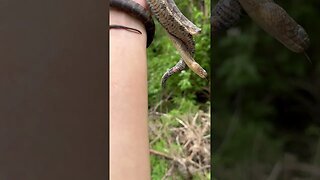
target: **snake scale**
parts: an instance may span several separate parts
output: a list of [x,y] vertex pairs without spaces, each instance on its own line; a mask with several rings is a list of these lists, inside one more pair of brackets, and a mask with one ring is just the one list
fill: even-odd
[[211,33],[214,37],[215,36],[220,32],[229,28],[237,23],[244,14],[245,13],[238,0],[220,0],[216,5],[213,11],[211,19]]
[[[272,0],[219,0],[214,9],[211,18],[211,33],[213,37],[220,32],[229,28],[239,22],[242,16],[246,14],[250,16],[259,26],[293,52],[300,53],[305,53],[306,49],[309,47],[310,41],[306,32],[286,11]],[[146,0],[151,12],[156,18],[166,31],[171,40],[181,56],[182,57],[175,66],[171,68],[162,76],[161,84],[163,88],[167,80],[170,76],[183,70],[188,66],[190,69],[202,78],[205,78],[207,75],[206,71],[193,59],[195,48],[195,43],[192,36],[198,34],[201,30],[183,15],[173,0]],[[150,23],[147,16],[150,16],[140,5],[131,0],[110,0],[110,5],[115,8],[124,6],[129,14],[133,10],[140,12],[137,18],[146,23]]]
[[259,26],[293,52],[300,53],[304,53],[309,46],[310,42],[308,35],[302,26],[301,26],[281,7],[272,0],[219,0],[215,7],[213,11],[213,15],[211,20],[212,26],[212,33],[216,34],[221,31],[227,29],[236,24],[246,12],[256,24],[257,23]]
[[202,78],[205,78],[207,75],[206,71],[193,59],[193,56],[195,48],[195,44],[192,37],[193,34],[198,34],[201,30],[185,17],[180,11],[177,7],[173,0],[147,0],[147,4],[148,3],[153,15],[156,17],[159,22],[166,30],[168,34],[174,45],[182,57],[176,65],[170,69],[163,75],[161,83],[163,88],[167,79],[174,74],[181,71],[185,69],[186,65],[193,71]]
[[[201,29],[192,23],[189,19],[184,16],[176,5],[174,0],[147,0],[147,3],[152,13],[158,21],[166,31],[169,37],[178,51],[182,58],[178,62],[175,66],[171,68],[162,76],[161,83],[162,87],[165,87],[166,82],[168,78],[174,74],[184,70],[187,66],[194,72],[202,78],[205,78],[207,75],[206,71],[193,59],[195,48],[195,43],[192,36],[200,33]],[[133,10],[140,12],[141,16],[136,17],[141,20],[146,23],[146,19],[143,14],[145,10],[141,9],[140,5],[131,0],[110,0],[111,7],[119,8],[124,7],[128,10],[129,13]]]

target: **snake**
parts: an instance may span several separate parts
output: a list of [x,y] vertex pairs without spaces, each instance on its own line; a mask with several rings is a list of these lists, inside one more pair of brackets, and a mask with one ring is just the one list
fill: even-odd
[[241,18],[245,13],[243,9],[238,0],[219,0],[215,7],[214,8],[211,18],[211,33],[214,37],[215,36],[220,32],[230,28],[231,27],[239,22]]
[[145,26],[147,32],[154,32],[148,34],[147,43],[147,48],[152,42],[152,40],[154,36],[155,25],[151,18],[151,14],[147,11],[139,4],[134,1],[130,0],[109,0],[110,6],[111,7],[125,12],[141,21]]
[[296,53],[304,53],[308,48],[310,44],[310,40],[304,28],[300,25],[280,6],[272,0],[219,0],[215,7],[213,11],[213,15],[211,21],[213,28],[212,33],[216,34],[224,30],[229,28],[234,25],[239,21],[243,14],[247,13],[248,16],[265,31],[281,43],[290,50]]
[[[214,9],[211,18],[212,29],[211,27],[212,36],[214,36],[220,32],[229,28],[239,22],[242,16],[246,14],[265,31],[293,52],[300,53],[305,52],[309,46],[310,42],[308,35],[302,26],[297,23],[284,9],[272,0],[219,0]],[[206,71],[194,60],[195,43],[193,39],[193,35],[199,34],[201,30],[183,15],[173,0],[146,0],[151,12],[166,31],[169,37],[182,58],[161,77],[161,86],[165,87],[166,80],[174,74],[183,71],[187,66],[201,78],[205,78],[207,75]],[[150,15],[137,3],[131,0],[110,0],[110,5],[113,7],[125,7],[125,8],[129,14],[133,10],[140,12],[137,18],[146,23],[151,23],[148,19]]]
[[206,71],[193,59],[195,48],[195,43],[193,39],[192,35],[200,33],[201,29],[199,28],[184,16],[178,8],[173,0],[147,0],[152,13],[156,18],[160,24],[164,27],[167,33],[173,44],[178,51],[182,58],[178,62],[176,65],[171,68],[162,76],[161,81],[161,86],[164,87],[168,78],[174,74],[183,71],[187,66],[201,78],[205,78],[207,75]]
[[[199,34],[202,30],[198,27],[187,18],[183,14],[179,9],[173,0],[146,0],[151,13],[158,21],[165,30],[172,42],[174,46],[177,50],[182,58],[172,67],[165,72],[161,79],[161,86],[164,88],[169,77],[183,70],[188,66],[192,71],[202,78],[206,78],[207,73],[193,58],[195,50],[195,43],[193,39],[193,35]],[[148,22],[146,16],[150,15],[145,13],[146,10],[140,5],[131,0],[110,0],[111,7],[122,9],[127,9],[126,12],[130,13],[134,11],[140,12],[137,18],[143,22]]]

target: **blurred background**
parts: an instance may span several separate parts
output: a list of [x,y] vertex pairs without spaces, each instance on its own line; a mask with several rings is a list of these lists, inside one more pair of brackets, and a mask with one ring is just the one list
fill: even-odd
[[[267,180],[313,180],[320,179],[320,50],[320,0],[294,0],[290,1],[280,0],[275,1],[284,8],[308,33],[311,43],[310,48],[306,51],[312,62],[311,64],[303,54],[293,53],[280,43],[265,32],[246,15],[242,19],[236,26],[221,34],[213,40],[211,48],[212,56],[212,65],[211,70],[213,74],[212,85],[212,123],[213,129],[212,145],[213,173],[214,179],[223,180]],[[214,0],[213,6],[218,2]]]

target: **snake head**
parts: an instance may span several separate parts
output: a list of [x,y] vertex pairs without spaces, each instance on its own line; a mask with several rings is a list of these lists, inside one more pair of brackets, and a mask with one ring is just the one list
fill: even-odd
[[309,46],[310,44],[310,40],[308,36],[308,35],[302,26],[298,25],[298,30],[297,34],[299,38],[300,38],[302,42],[301,41],[301,45],[305,51]]
[[197,69],[197,72],[196,72],[198,76],[200,76],[202,78],[206,78],[207,77],[207,73],[200,65]]
[[188,30],[191,35],[196,35],[201,33],[201,29],[197,27],[195,28],[191,28]]
[[193,61],[191,65],[188,67],[199,76],[202,78],[206,78],[207,77],[207,73],[197,62]]
[[[279,36],[282,37],[282,36],[286,37],[282,39],[286,39],[291,38],[290,41],[285,41],[280,39],[279,41],[283,43],[287,48],[294,52],[299,53],[304,53],[308,48],[310,44],[310,40],[307,33],[306,32],[303,27],[297,24],[296,24],[295,28],[284,35]],[[291,37],[288,35],[293,34],[295,35]]]
[[206,78],[207,77],[207,73],[203,68],[202,71],[201,71],[199,76],[202,78]]

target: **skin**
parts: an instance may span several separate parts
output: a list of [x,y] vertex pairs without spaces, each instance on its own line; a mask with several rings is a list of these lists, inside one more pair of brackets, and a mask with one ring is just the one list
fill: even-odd
[[[146,46],[146,32],[143,24],[139,21],[131,17],[124,12],[111,9],[109,23],[114,24],[123,25],[140,30],[142,35],[120,29],[109,29],[110,42],[109,46],[110,54],[110,175],[109,179],[118,180],[128,179],[128,177],[133,180],[147,180],[151,179],[150,174],[149,149],[147,115],[147,71]],[[146,8],[146,1],[136,1]]]

